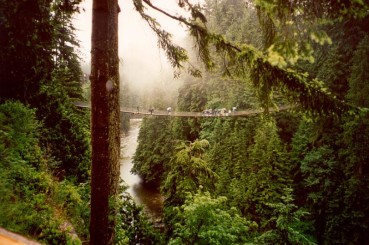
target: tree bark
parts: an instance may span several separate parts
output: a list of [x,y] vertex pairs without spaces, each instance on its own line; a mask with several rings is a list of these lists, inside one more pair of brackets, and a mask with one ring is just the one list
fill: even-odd
[[118,4],[117,0],[94,0],[93,3],[91,65],[91,126],[92,148],[91,192],[90,238],[90,245],[102,245],[113,244],[115,235],[116,204],[119,182],[119,156],[120,150],[119,127],[119,78],[118,37]]

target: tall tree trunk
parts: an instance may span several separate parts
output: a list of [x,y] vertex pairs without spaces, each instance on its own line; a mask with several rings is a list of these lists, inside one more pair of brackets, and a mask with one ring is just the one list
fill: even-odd
[[90,240],[90,245],[102,245],[113,244],[115,234],[116,200],[118,192],[119,178],[119,154],[120,150],[119,129],[119,71],[118,67],[119,63],[118,52],[118,15],[119,9],[117,0],[93,0],[93,7],[92,28],[91,73],[91,123],[92,145],[91,199]]

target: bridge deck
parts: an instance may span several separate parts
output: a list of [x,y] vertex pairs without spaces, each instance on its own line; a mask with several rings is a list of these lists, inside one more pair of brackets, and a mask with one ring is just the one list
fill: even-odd
[[261,113],[264,111],[260,110],[240,111],[238,111],[229,113],[225,113],[219,114],[221,113],[213,114],[207,114],[200,112],[181,112],[173,111],[175,112],[157,111],[152,112],[154,113],[146,112],[138,112],[133,110],[121,109],[121,112],[126,113],[130,113],[134,115],[153,116],[160,116],[181,117],[228,117],[243,116]]
[[[232,112],[228,113],[224,113],[208,114],[201,112],[187,112],[173,111],[168,113],[167,111],[158,110],[154,110],[152,113],[147,110],[141,110],[137,111],[137,109],[124,107],[121,107],[120,110],[123,113],[129,113],[133,115],[140,116],[159,116],[182,117],[237,117],[248,116],[265,112],[261,109],[256,110],[254,109],[239,111]],[[284,106],[277,109],[273,108],[268,111],[272,112],[276,112],[286,110],[292,108],[291,106]],[[90,108],[90,105],[82,104],[74,104],[78,107],[85,108]]]

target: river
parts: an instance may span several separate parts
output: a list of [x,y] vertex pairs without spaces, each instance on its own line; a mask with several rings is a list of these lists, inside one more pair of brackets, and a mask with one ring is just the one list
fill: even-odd
[[130,119],[130,129],[127,134],[121,133],[121,161],[120,176],[125,182],[129,187],[127,191],[132,197],[136,204],[143,206],[145,212],[155,221],[161,220],[163,213],[162,215],[163,198],[158,190],[154,190],[148,186],[143,183],[141,178],[137,175],[131,173],[131,169],[133,166],[133,157],[135,152],[138,145],[137,139],[139,132],[142,119]]

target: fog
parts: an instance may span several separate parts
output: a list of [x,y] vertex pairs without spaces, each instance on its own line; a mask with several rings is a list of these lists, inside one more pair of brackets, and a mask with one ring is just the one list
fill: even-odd
[[[119,3],[121,10],[119,17],[119,50],[120,66],[121,86],[129,90],[130,94],[135,94],[148,100],[147,96],[152,97],[161,96],[164,94],[175,94],[181,83],[181,79],[173,79],[173,70],[168,62],[164,52],[157,47],[157,38],[155,34],[134,8],[132,0],[120,0]],[[76,33],[81,45],[80,51],[83,62],[82,66],[85,72],[89,74],[90,64],[91,34],[92,12],[92,0],[87,0],[81,3],[82,10],[81,13],[75,16],[74,24],[77,29]],[[164,29],[173,34],[173,40],[177,43],[183,43],[186,36],[186,32],[185,28],[175,21],[159,13],[149,10],[148,13],[157,19]],[[176,0],[158,0],[154,3],[161,8],[173,14],[184,14],[182,9],[178,8]],[[154,103],[152,101],[146,101],[144,106]],[[170,98],[166,103],[174,103],[173,98]],[[143,104],[136,99],[135,103]]]

